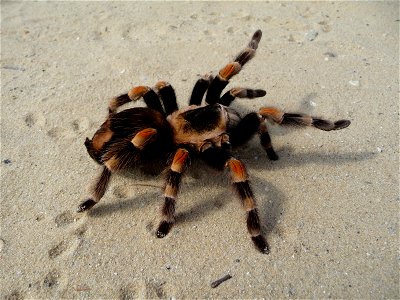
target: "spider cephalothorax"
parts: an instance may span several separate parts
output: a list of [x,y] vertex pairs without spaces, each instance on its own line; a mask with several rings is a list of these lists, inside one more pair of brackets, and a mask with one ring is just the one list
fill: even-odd
[[[267,93],[263,90],[242,88],[232,88],[221,96],[223,90],[229,82],[254,55],[262,35],[259,29],[254,34],[246,48],[221,70],[215,78],[210,75],[203,76],[196,82],[189,100],[189,107],[178,109],[174,90],[171,85],[163,81],[158,82],[154,88],[143,86],[134,87],[127,93],[110,100],[108,117],[90,141],[87,137],[85,145],[90,156],[98,163],[103,165],[103,169],[92,191],[92,196],[77,207],[79,212],[86,211],[99,202],[106,190],[112,173],[120,170],[137,166],[160,159],[167,161],[168,157],[172,157],[167,172],[164,190],[164,201],[161,213],[162,217],[156,233],[161,239],[169,232],[175,221],[175,203],[182,175],[188,164],[189,158],[197,157],[219,170],[230,169],[232,183],[242,203],[247,216],[247,228],[257,249],[264,253],[269,253],[269,247],[262,233],[257,209],[244,164],[232,155],[232,147],[237,147],[247,142],[257,132],[262,146],[271,160],[277,160],[267,128],[266,120],[282,125],[310,126],[327,131],[346,128],[351,123],[347,119],[333,122],[298,113],[285,113],[277,108],[265,107],[241,117],[239,113],[228,107],[235,98],[249,98],[262,97]],[[143,108],[136,107],[117,112],[118,107],[132,101],[136,101],[143,98],[147,106]],[[206,105],[201,105],[204,94]]]

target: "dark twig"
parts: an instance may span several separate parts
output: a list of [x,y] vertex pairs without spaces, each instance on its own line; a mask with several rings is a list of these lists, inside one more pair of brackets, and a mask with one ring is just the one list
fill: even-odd
[[218,287],[219,285],[225,281],[226,281],[232,278],[232,276],[228,274],[223,277],[211,283],[211,287],[214,288]]

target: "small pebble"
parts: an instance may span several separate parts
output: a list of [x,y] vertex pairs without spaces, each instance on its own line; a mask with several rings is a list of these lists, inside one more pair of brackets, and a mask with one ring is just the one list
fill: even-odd
[[326,52],[322,55],[326,55],[325,56],[333,58],[337,56],[333,53],[331,52]]
[[383,152],[383,148],[379,147],[377,147],[377,150],[379,153]]
[[9,65],[5,65],[1,67],[4,69],[12,70],[21,71],[25,71],[26,69],[24,67],[20,66],[13,66]]
[[360,85],[359,81],[355,80],[351,80],[350,82],[349,80],[349,84],[350,84],[354,86],[359,86]]
[[313,29],[311,30],[305,34],[305,37],[310,41],[316,40],[314,39],[318,36],[318,32],[315,30]]
[[226,281],[232,278],[233,277],[229,274],[228,274],[223,277],[211,283],[211,287],[214,288],[218,287],[219,285],[225,281]]
[[0,252],[2,252],[4,247],[5,243],[3,239],[0,239]]

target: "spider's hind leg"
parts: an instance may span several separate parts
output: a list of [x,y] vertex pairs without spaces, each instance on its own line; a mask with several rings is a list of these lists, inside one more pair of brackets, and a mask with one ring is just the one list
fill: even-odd
[[161,211],[162,217],[161,221],[159,224],[156,234],[158,238],[162,238],[166,236],[172,227],[175,222],[175,204],[176,198],[178,193],[181,180],[182,174],[186,166],[187,162],[189,158],[189,152],[185,149],[179,148],[175,153],[172,163],[170,167],[167,172],[167,176],[164,191],[164,201],[163,206]]
[[92,197],[87,199],[78,206],[77,212],[82,212],[88,210],[98,203],[103,196],[108,187],[109,181],[111,177],[111,172],[107,167],[103,167],[102,173],[101,173],[92,189]]
[[112,114],[117,112],[117,108],[131,101],[135,102],[141,98],[142,98],[148,107],[160,112],[160,113],[165,114],[159,98],[155,91],[149,87],[145,86],[138,86],[131,89],[127,94],[123,94],[119,96],[112,99],[109,103],[109,113]]
[[160,81],[158,82],[157,82],[155,87],[157,89],[161,99],[164,106],[165,111],[166,115],[168,115],[172,113],[177,110],[178,110],[178,107],[175,92],[172,86],[168,83],[164,81]]
[[104,195],[107,189],[112,173],[112,172],[124,169],[124,168],[131,167],[135,162],[140,151],[144,149],[153,139],[157,132],[157,130],[152,128],[147,128],[138,132],[131,140],[127,139],[122,139],[108,146],[101,158],[101,162],[104,166],[102,172],[93,186],[91,192],[92,196],[83,202],[78,207],[77,212],[82,212],[88,210],[98,203]]
[[189,105],[201,105],[201,104],[203,97],[207,90],[210,85],[211,81],[213,80],[213,76],[209,74],[207,74],[200,77],[197,81],[192,91],[192,93],[189,101]]

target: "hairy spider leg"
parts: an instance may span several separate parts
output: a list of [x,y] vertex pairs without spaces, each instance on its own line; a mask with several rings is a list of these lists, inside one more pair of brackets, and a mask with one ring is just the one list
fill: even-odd
[[157,230],[156,234],[158,238],[162,238],[166,236],[172,227],[175,221],[175,200],[177,196],[179,190],[179,186],[181,181],[182,174],[186,166],[189,156],[189,152],[185,149],[179,148],[175,153],[172,163],[168,171],[167,170],[166,182],[164,190],[164,202],[161,211],[162,218]]
[[178,108],[175,92],[172,86],[168,83],[164,81],[159,81],[155,86],[160,96],[166,115],[169,115],[175,111],[179,109]]
[[240,198],[247,215],[247,228],[253,242],[257,249],[263,253],[268,254],[269,252],[269,247],[264,237],[262,236],[260,222],[256,205],[255,199],[248,180],[248,176],[244,164],[240,161],[234,158],[230,158],[227,162],[227,167],[230,168],[232,181],[236,191]]
[[96,181],[91,190],[92,197],[86,200],[78,206],[77,212],[82,212],[91,208],[100,201],[100,200],[104,195],[107,189],[112,172],[120,170],[132,165],[137,157],[138,152],[142,150],[150,143],[157,133],[157,130],[151,128],[147,128],[140,131],[134,136],[132,140],[124,139],[111,145],[110,146],[102,157],[102,162],[104,165],[102,172]]
[[[223,170],[225,168],[229,168],[231,175],[231,180],[236,192],[242,203],[247,215],[247,229],[256,248],[261,252],[267,254],[269,253],[269,247],[267,242],[261,233],[260,219],[258,215],[257,207],[248,177],[245,165],[239,160],[233,157],[231,153],[231,143],[226,139],[221,145],[221,147],[208,147],[200,153],[202,159],[211,166],[219,170]],[[249,119],[253,117],[256,114],[250,114]]]
[[253,242],[257,249],[261,252],[267,254],[269,253],[269,246],[265,239],[261,233],[261,228],[256,203],[254,197],[248,178],[245,166],[241,161],[233,157],[231,153],[231,145],[229,141],[226,141],[222,143],[221,147],[215,147],[213,146],[205,148],[205,150],[200,153],[202,159],[209,165],[221,171],[225,168],[229,168],[230,170],[232,183],[241,201],[247,216],[247,227]]
[[121,139],[118,141],[113,143],[108,147],[106,151],[102,157],[102,160],[105,166],[112,171],[117,171],[131,167],[135,164],[138,157],[139,152],[143,150],[151,141],[153,141],[157,133],[157,130],[153,128],[145,128],[136,133],[132,139],[126,138]]
[[219,103],[225,106],[229,106],[235,98],[246,98],[251,99],[259,97],[262,97],[266,95],[266,91],[261,89],[257,89],[237,88],[232,88],[224,94],[218,102]]
[[258,131],[260,124],[260,118],[257,113],[253,112],[244,116],[239,122],[235,128],[234,127],[230,133],[229,131],[230,141],[233,147],[236,147],[244,144],[250,140],[254,134]]
[[209,104],[219,103],[221,92],[226,87],[229,82],[229,79],[240,72],[240,71],[245,64],[254,57],[259,41],[261,40],[262,34],[261,30],[257,30],[252,37],[246,48],[241,51],[235,58],[234,61],[229,63],[219,71],[219,73],[214,79],[211,83],[208,89],[206,97],[206,102]]
[[303,114],[297,113],[286,113],[276,108],[270,107],[260,108],[259,112],[261,116],[281,125],[294,126],[311,126],[321,130],[327,131],[344,129],[349,126],[351,122],[348,120],[339,120],[334,122],[311,116]]
[[280,156],[278,156],[273,148],[271,138],[268,132],[268,130],[267,125],[265,120],[262,120],[260,124],[259,131],[260,138],[260,142],[262,146],[266,152],[269,159],[272,160],[278,160]]
[[271,139],[267,129],[267,126],[265,122],[257,113],[253,112],[248,114],[242,118],[238,125],[234,128],[230,134],[230,141],[232,144],[232,146],[239,146],[244,144],[251,139],[254,134],[258,132],[259,134],[260,142],[262,146],[266,152],[269,159],[272,160],[277,160],[278,157],[274,150],[272,146]]
[[207,74],[200,77],[195,84],[194,88],[193,88],[191,96],[189,100],[189,105],[201,105],[202,101],[203,98],[210,84],[213,79],[213,77],[211,74]]
[[88,210],[98,203],[103,196],[108,187],[109,181],[111,177],[111,172],[108,168],[104,166],[102,171],[97,180],[96,179],[96,183],[92,188],[92,192],[91,190],[92,197],[87,199],[78,206],[77,212],[82,212]]
[[158,96],[154,90],[147,86],[138,86],[131,89],[127,94],[123,94],[119,96],[112,99],[109,103],[109,113],[111,114],[116,113],[117,108],[131,101],[136,101],[142,98],[148,107],[160,112],[165,116],[165,113],[161,104],[160,100]]

